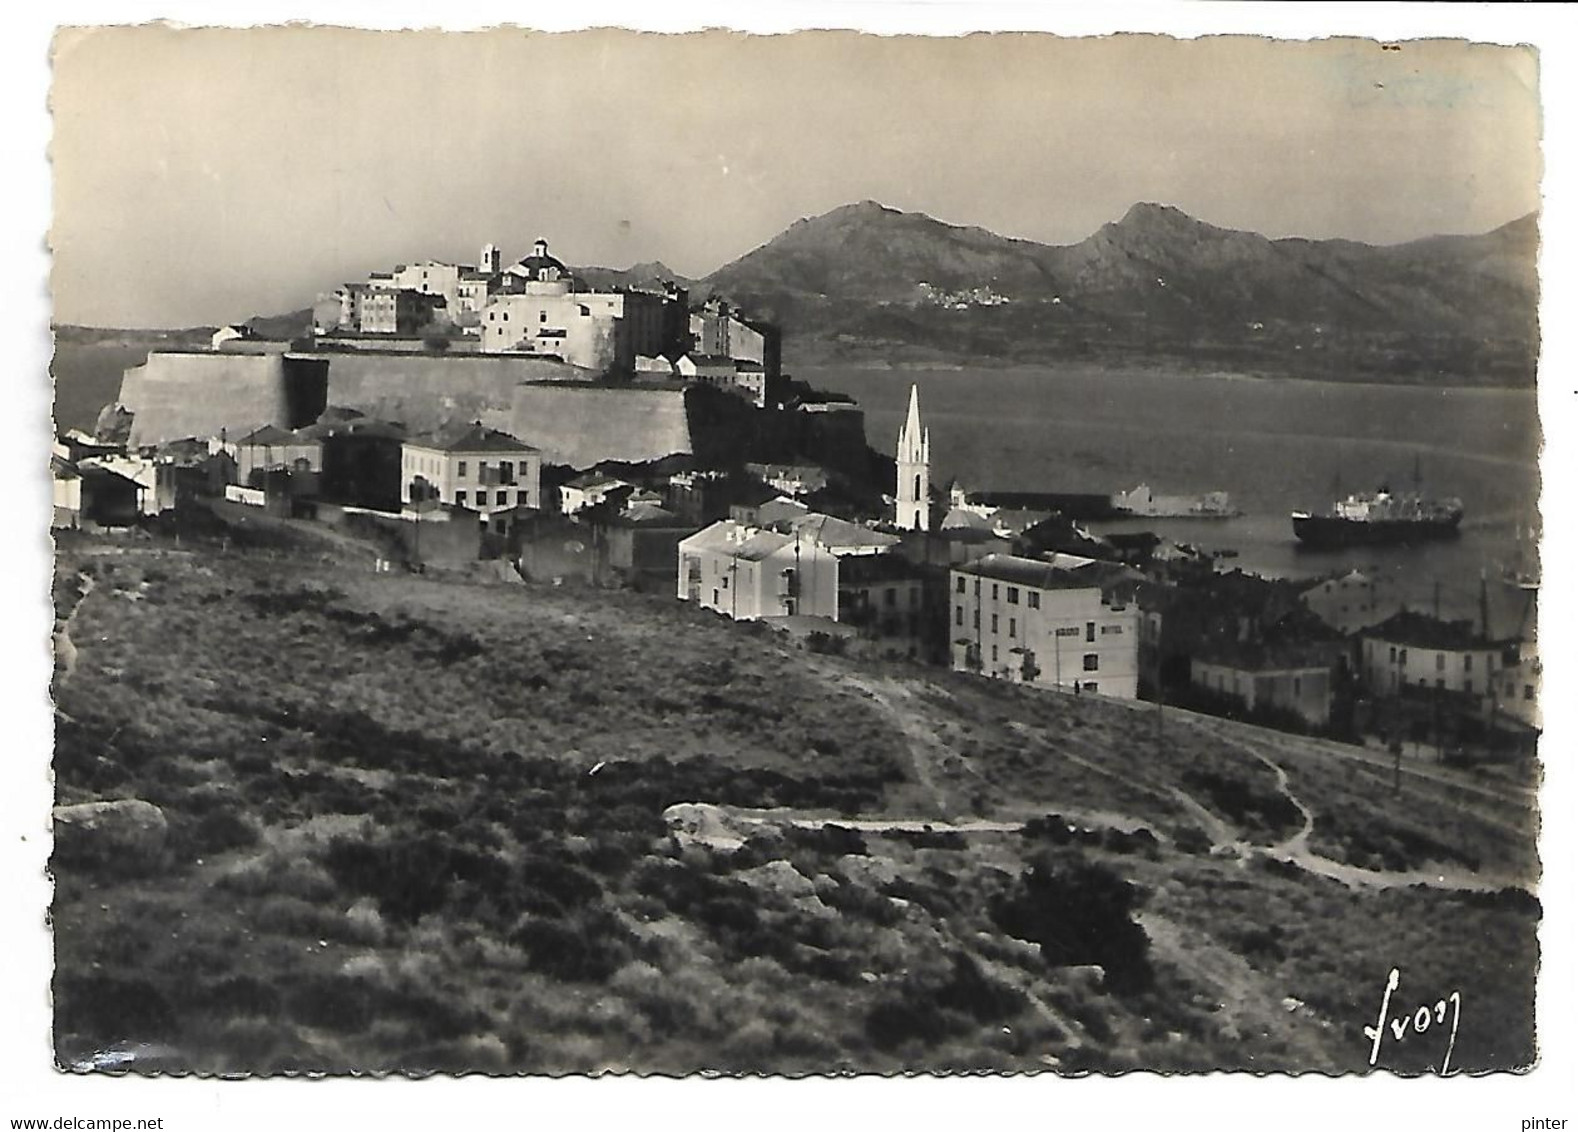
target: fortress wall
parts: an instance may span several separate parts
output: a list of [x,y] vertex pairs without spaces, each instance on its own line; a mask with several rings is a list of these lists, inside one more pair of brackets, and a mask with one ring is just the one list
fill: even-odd
[[378,418],[403,422],[411,431],[426,431],[452,420],[479,421],[511,432],[514,392],[521,382],[549,380],[572,381],[590,379],[587,372],[554,360],[521,356],[378,353],[358,351],[322,355],[329,360],[329,403],[352,408]]
[[588,386],[573,384],[527,384],[516,387],[508,432],[543,450],[545,462],[586,468],[605,460],[639,462],[695,452],[686,390],[674,388]]
[[231,354],[211,352],[171,353],[155,352],[141,365],[124,371],[119,401],[135,414],[128,443],[137,446],[196,436],[213,436],[227,430],[233,438],[265,424],[294,429],[317,419],[326,404],[328,366],[323,360],[272,355]]

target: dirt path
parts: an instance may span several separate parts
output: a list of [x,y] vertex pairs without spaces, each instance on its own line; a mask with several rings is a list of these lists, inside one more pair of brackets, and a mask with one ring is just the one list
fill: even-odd
[[1285,993],[1238,954],[1168,918],[1152,912],[1141,912],[1136,918],[1144,928],[1155,952],[1213,993],[1220,1005],[1220,1014],[1237,1038],[1284,1045],[1285,1051],[1278,1054],[1280,1063],[1297,1065],[1301,1070],[1335,1072],[1340,1068],[1327,1053],[1331,1042],[1328,1026],[1301,1004],[1284,998]]
[[956,807],[937,780],[936,774],[943,759],[958,758],[970,773],[980,776],[962,757],[937,738],[934,730],[922,716],[919,702],[909,689],[891,678],[854,675],[840,671],[841,680],[871,699],[905,738],[916,779],[941,816],[948,817],[956,813]]
[[[1457,865],[1439,865],[1433,868],[1395,871],[1371,870],[1347,864],[1315,852],[1309,843],[1314,827],[1314,812],[1292,789],[1288,774],[1281,764],[1238,736],[1210,728],[1212,734],[1265,765],[1276,775],[1278,790],[1301,814],[1301,828],[1289,838],[1271,847],[1254,847],[1235,840],[1233,847],[1246,854],[1255,854],[1292,864],[1310,873],[1337,880],[1351,887],[1386,889],[1417,886],[1460,892],[1489,892],[1507,888],[1527,889],[1527,881],[1521,878],[1474,872]],[[1221,843],[1217,834],[1209,830],[1216,842]]]

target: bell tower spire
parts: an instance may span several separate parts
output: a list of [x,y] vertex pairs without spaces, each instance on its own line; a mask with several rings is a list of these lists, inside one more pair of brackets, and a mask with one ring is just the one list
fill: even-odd
[[906,419],[899,433],[896,452],[897,478],[894,522],[899,529],[930,530],[929,433],[921,424],[917,386],[912,385]]

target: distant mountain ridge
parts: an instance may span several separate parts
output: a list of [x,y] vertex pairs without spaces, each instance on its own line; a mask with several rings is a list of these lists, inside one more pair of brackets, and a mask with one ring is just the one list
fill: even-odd
[[[783,327],[786,359],[792,364],[1049,365],[1065,362],[1157,366],[1347,380],[1527,386],[1534,382],[1538,349],[1538,222],[1532,213],[1484,234],[1434,236],[1384,247],[1343,239],[1278,238],[1215,226],[1165,204],[1139,203],[1077,244],[1051,246],[865,201],[797,221],[767,243],[700,279],[687,278],[655,260],[619,269],[585,265],[571,270],[592,288],[681,286],[695,301],[719,293]],[[263,337],[288,339],[309,333],[308,309],[246,320]],[[62,338],[87,341],[127,333],[61,326]],[[195,328],[158,334],[196,340],[210,331]]]
[[1008,237],[865,201],[797,222],[764,245],[706,277],[704,284],[784,323],[789,349],[854,360],[1051,361],[1069,357],[1144,358],[1329,376],[1522,384],[1532,381],[1537,345],[1537,222],[1532,214],[1481,235],[1431,237],[1399,245],[1375,246],[1347,240],[1276,239],[1208,224],[1170,206],[1142,202],[1076,245],[1056,246]]

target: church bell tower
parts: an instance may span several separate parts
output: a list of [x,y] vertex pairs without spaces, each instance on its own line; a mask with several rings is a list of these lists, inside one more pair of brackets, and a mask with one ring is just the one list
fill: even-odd
[[906,419],[899,433],[896,455],[897,471],[896,498],[894,522],[899,529],[927,531],[930,523],[929,464],[929,431],[923,429],[920,418],[917,386],[912,385]]

